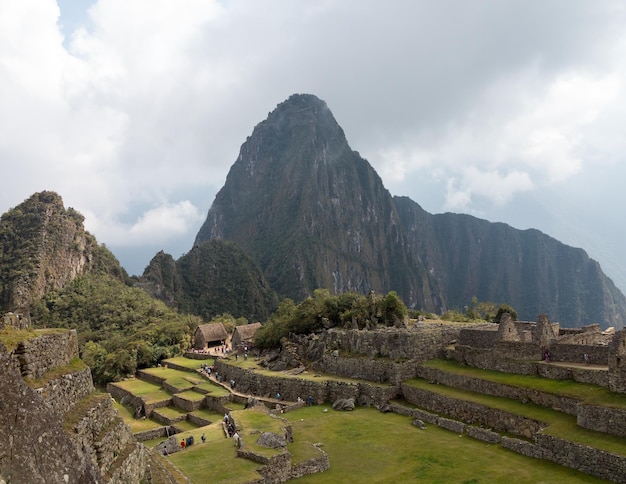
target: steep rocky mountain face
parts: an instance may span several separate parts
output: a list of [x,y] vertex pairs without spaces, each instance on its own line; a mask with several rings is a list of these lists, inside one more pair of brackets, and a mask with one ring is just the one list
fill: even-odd
[[416,203],[405,197],[395,197],[395,201],[403,225],[407,232],[414,257],[432,271],[451,307],[463,307],[475,296],[484,301],[507,302],[517,309],[521,319],[534,320],[539,313],[546,313],[554,320],[572,326],[598,322],[606,326],[624,327],[626,298],[603,273],[598,263],[588,257],[584,250],[568,246],[536,230],[518,230],[502,223],[493,223],[470,216],[450,213],[433,215],[427,213]]
[[369,163],[349,147],[343,132],[325,103],[312,95],[294,95],[281,104],[260,123],[243,145],[196,238],[196,246],[207,240],[232,240],[257,262],[270,285],[281,295],[300,300],[322,286],[336,293],[355,291],[360,293],[396,291],[409,307],[438,312],[450,308],[463,308],[475,296],[484,301],[505,302],[514,306],[522,319],[534,320],[540,312],[548,313],[552,320],[575,326],[597,322],[604,326],[622,327],[626,319],[626,298],[582,250],[569,247],[535,230],[520,231],[506,225],[455,214],[431,215],[407,198],[392,198]]
[[216,240],[212,240],[197,245],[189,252],[176,261],[169,255],[161,252],[154,257],[137,284],[148,291],[151,295],[184,312],[198,315],[208,320],[217,315],[227,313],[253,321],[266,320],[277,305],[277,295],[270,287],[258,266],[242,249],[232,242]]
[[282,295],[301,300],[318,287],[326,287],[337,293],[352,291],[363,293],[395,289],[409,305],[423,305],[432,310],[441,305],[431,288],[435,281],[412,259],[392,198],[371,166],[349,147],[344,134],[325,103],[312,95],[294,95],[269,115],[266,121],[260,123],[242,147],[238,158],[228,174],[226,183],[217,195],[204,224],[197,235],[196,244],[212,239],[233,240],[258,262],[270,285]]
[[21,204],[2,215],[0,219],[0,310],[7,311],[28,307],[33,301],[37,300],[48,291],[63,287],[77,276],[87,272],[100,270],[123,280],[127,275],[113,255],[104,247],[98,245],[94,237],[83,229],[83,216],[73,209],[65,209],[61,197],[54,192],[44,191],[33,195]]

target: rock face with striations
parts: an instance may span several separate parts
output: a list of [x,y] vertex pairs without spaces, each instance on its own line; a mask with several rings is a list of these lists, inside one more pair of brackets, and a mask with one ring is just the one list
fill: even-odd
[[343,131],[324,102],[311,95],[293,95],[273,111],[264,122],[260,123],[242,147],[238,158],[229,173],[225,184],[218,194],[196,239],[196,245],[208,239],[233,240],[258,262],[268,282],[280,294],[300,301],[318,287],[330,288],[334,293],[396,290],[410,306],[421,305],[430,310],[435,310],[442,306],[434,279],[412,257],[392,198],[369,163],[349,147]]
[[456,214],[431,215],[407,198],[391,196],[370,164],[349,147],[343,132],[324,102],[312,95],[298,94],[283,102],[260,123],[243,145],[196,238],[196,245],[211,239],[234,241],[257,262],[270,285],[281,295],[301,300],[317,288],[324,287],[335,293],[354,291],[361,293],[396,291],[409,307],[438,312],[467,305],[475,295],[481,301],[505,302],[514,306],[522,319],[530,319],[540,313],[549,313],[550,319],[574,327],[596,322],[604,326],[623,327],[626,320],[626,298],[602,272],[597,262],[591,260],[583,250],[569,247],[536,230],[519,231],[507,225]]

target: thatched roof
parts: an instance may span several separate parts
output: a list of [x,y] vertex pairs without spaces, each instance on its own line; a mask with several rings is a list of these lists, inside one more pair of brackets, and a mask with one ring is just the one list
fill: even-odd
[[202,335],[203,338],[206,343],[218,341],[224,341],[228,338],[228,334],[222,323],[210,323],[208,324],[199,325],[197,329]]
[[253,338],[257,330],[262,326],[261,323],[258,322],[256,323],[241,325],[236,327],[233,334],[233,339],[235,336],[237,333],[241,341],[249,340]]

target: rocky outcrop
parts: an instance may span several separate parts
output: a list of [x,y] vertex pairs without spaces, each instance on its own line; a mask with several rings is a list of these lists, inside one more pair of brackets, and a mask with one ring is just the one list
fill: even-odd
[[84,453],[64,430],[62,421],[56,412],[50,412],[50,408],[41,395],[26,384],[20,374],[17,362],[0,343],[0,363],[1,367],[0,388],[2,411],[0,411],[0,425],[4,430],[0,435],[0,476],[7,482],[47,483],[52,482],[83,482],[97,483],[104,482],[100,473],[88,454]]
[[[29,339],[28,344],[19,345],[20,352],[10,353],[0,342],[0,425],[5,430],[0,437],[0,480],[7,482],[50,483],[59,482],[125,484],[142,482],[146,471],[146,449],[133,438],[129,428],[116,413],[110,395],[95,393],[90,370],[78,360],[75,331],[57,332]],[[22,373],[38,378],[23,379]]]
[[106,272],[123,280],[127,275],[115,258],[106,248],[98,245],[94,237],[85,230],[83,225],[84,217],[72,208],[65,209],[61,197],[54,192],[44,191],[35,194],[18,206],[2,215],[0,219],[0,309],[10,311],[29,307],[31,303],[39,299],[48,291],[62,288],[78,276],[96,269]]

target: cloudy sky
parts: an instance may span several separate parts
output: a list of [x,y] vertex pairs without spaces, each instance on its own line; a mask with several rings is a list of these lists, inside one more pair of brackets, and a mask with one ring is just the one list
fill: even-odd
[[408,196],[432,213],[462,212],[521,228],[537,228],[567,244],[584,248],[623,291],[626,287],[626,231],[622,211],[626,201],[626,3],[618,1],[555,0],[377,0],[0,0],[0,210],[2,214],[39,190],[54,190],[86,217],[86,228],[115,253],[130,274],[140,274],[157,251],[164,250],[177,258],[189,249],[242,144],[255,125],[292,93],[312,93],[325,100],[346,133],[350,145],[373,165],[392,194]]

